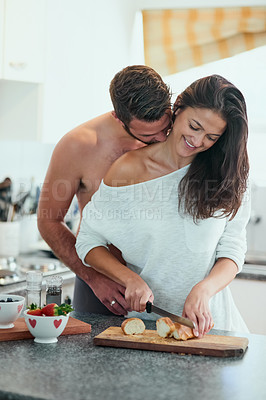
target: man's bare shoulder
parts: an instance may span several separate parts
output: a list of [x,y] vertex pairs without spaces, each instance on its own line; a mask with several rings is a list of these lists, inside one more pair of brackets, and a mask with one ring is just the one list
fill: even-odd
[[131,185],[140,182],[146,170],[145,157],[146,152],[145,148],[141,148],[141,149],[130,151],[123,155],[113,163],[109,170],[104,178],[104,182],[106,185],[115,187]]
[[91,149],[95,148],[97,145],[97,130],[92,126],[88,123],[85,123],[75,128],[63,136],[57,145],[58,150],[67,151],[67,152],[82,153]]
[[76,127],[64,135],[58,143],[56,147],[60,153],[66,151],[73,155],[77,153],[81,155],[87,154],[91,152],[94,153],[95,149],[101,147],[105,146],[106,137],[108,137],[110,141],[112,138],[109,131],[113,132],[112,125],[113,120],[110,113],[106,113],[93,119],[86,122]]
[[49,168],[49,173],[53,175],[65,176],[77,177],[81,179],[88,168],[88,163],[93,163],[95,159],[95,155],[99,153],[98,148],[97,130],[88,123],[84,123],[65,134],[57,144],[54,149]]

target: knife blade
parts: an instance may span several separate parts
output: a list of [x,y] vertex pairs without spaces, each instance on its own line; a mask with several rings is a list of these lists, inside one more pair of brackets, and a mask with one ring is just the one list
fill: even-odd
[[146,305],[146,312],[149,313],[153,312],[160,315],[164,317],[169,317],[172,321],[177,322],[182,325],[184,325],[193,329],[195,328],[195,326],[194,322],[189,319],[173,314],[154,305],[150,302],[147,302]]

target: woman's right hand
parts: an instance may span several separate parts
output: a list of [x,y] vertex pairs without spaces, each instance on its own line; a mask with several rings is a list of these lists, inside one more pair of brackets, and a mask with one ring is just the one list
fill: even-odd
[[127,284],[126,285],[125,298],[130,307],[131,310],[139,312],[144,312],[146,308],[146,304],[148,301],[153,302],[154,298],[153,294],[151,290],[144,280],[141,277],[137,276],[132,279],[128,280]]

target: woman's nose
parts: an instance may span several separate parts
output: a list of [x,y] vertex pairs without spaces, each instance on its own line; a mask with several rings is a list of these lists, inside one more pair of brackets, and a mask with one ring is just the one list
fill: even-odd
[[199,147],[203,145],[204,134],[200,134],[198,135],[193,138],[193,142],[192,143],[195,147]]

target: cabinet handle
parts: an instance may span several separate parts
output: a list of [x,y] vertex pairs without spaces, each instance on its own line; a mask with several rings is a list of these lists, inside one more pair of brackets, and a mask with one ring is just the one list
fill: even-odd
[[27,64],[24,62],[9,62],[9,65],[10,67],[15,69],[16,70],[21,70],[26,68]]

